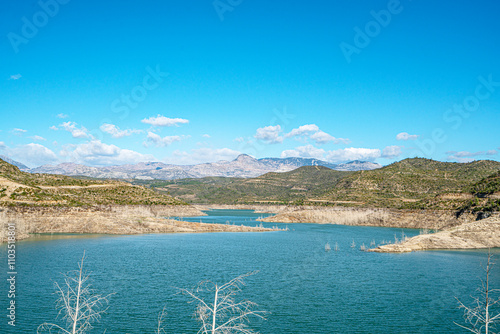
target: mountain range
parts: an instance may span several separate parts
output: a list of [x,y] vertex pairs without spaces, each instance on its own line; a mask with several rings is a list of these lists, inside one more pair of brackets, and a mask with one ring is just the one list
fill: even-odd
[[45,165],[31,169],[21,169],[33,173],[56,174],[71,176],[83,176],[95,178],[118,179],[157,180],[170,180],[190,178],[200,178],[212,176],[247,178],[256,177],[271,172],[287,172],[303,166],[324,166],[334,170],[345,171],[374,170],[383,166],[376,163],[363,161],[356,161],[340,164],[334,164],[321,160],[309,158],[265,158],[257,159],[245,154],[242,154],[232,161],[222,161],[192,165],[181,165],[167,164],[160,162],[144,162],[133,164],[114,166],[94,167],[73,163],[63,163],[56,165]]

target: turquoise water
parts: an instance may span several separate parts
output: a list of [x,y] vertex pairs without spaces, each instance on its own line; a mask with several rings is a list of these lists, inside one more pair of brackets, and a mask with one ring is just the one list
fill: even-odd
[[[369,247],[371,241],[393,240],[403,232],[409,236],[418,234],[417,230],[310,224],[289,224],[290,231],[250,233],[163,234],[130,236],[41,236],[17,243],[17,327],[7,327],[6,315],[0,314],[0,333],[35,333],[37,326],[45,321],[56,322],[54,281],[62,282],[61,274],[75,269],[85,249],[87,256],[87,268],[93,272],[94,288],[104,294],[111,293],[109,309],[92,333],[142,333],[154,333],[158,312],[165,306],[168,313],[165,319],[166,333],[197,333],[197,324],[193,316],[195,305],[187,303],[187,297],[177,294],[175,287],[188,288],[203,280],[224,282],[238,275],[257,270],[259,274],[249,277],[241,296],[258,303],[261,309],[268,311],[267,321],[254,321],[251,326],[262,333],[467,333],[452,322],[462,323],[462,313],[457,308],[456,296],[467,302],[479,284],[480,265],[485,259],[486,251],[433,251],[404,254],[382,254],[362,252],[358,247],[363,243]],[[256,225],[255,219],[263,215],[244,210],[213,210],[208,216],[185,219],[195,221]],[[6,310],[8,301],[6,294],[6,248],[2,246],[1,266],[2,292],[0,296],[0,310]],[[491,281],[498,286],[500,282],[500,265],[493,269]],[[331,252],[324,252],[327,241],[333,247]],[[350,248],[354,239],[357,248]],[[333,251],[336,242],[340,250]]]

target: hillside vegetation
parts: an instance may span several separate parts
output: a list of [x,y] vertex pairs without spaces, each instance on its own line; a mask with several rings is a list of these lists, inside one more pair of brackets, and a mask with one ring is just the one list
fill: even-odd
[[268,173],[256,178],[247,179],[233,178],[220,178],[186,179],[171,181],[134,181],[137,183],[149,186],[159,191],[181,198],[187,202],[205,204],[257,204],[334,205],[407,209],[445,209],[454,210],[465,209],[467,203],[481,196],[487,200],[477,202],[476,210],[482,210],[483,204],[494,203],[499,181],[500,162],[485,160],[463,163],[442,162],[420,158],[413,158],[400,161],[376,170],[351,172],[336,171],[320,166],[305,166],[289,172],[281,173]]
[[464,203],[460,208],[458,213],[461,214],[465,212],[480,213],[485,216],[489,216],[491,212],[500,211],[500,171],[499,171],[466,188],[466,191],[471,192],[472,198]]
[[20,205],[41,206],[55,205],[66,206],[109,205],[115,204],[120,205],[167,205],[184,204],[183,202],[171,197],[141,186],[132,185],[126,182],[83,179],[59,175],[37,174],[32,174],[20,171],[18,167],[12,165],[0,159],[0,206],[16,206]]
[[414,158],[400,161],[376,170],[356,172],[342,179],[325,198],[327,199],[359,202],[367,205],[404,208],[434,208],[453,209],[465,199],[469,198],[467,189],[473,184],[499,171],[500,167],[500,162],[486,160],[476,161],[469,163],[458,163],[442,162],[420,158]]
[[291,171],[282,173],[270,172],[258,177],[248,179],[236,178],[209,177],[198,179],[186,179],[167,181],[134,181],[135,184],[147,185],[159,191],[167,193],[191,203],[208,204],[283,203],[302,204],[310,198],[322,196],[337,184],[338,180],[354,172],[332,170],[322,166],[304,166]]

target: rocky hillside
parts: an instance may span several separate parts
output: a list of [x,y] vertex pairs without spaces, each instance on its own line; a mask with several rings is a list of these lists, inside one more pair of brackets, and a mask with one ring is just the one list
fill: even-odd
[[29,170],[33,173],[39,173],[58,174],[72,176],[85,176],[95,178],[118,179],[155,180],[155,179],[166,180],[189,178],[217,177],[230,177],[247,178],[256,177],[269,172],[287,172],[303,166],[325,166],[330,168],[344,171],[369,170],[382,167],[378,164],[369,162],[355,161],[339,165],[316,159],[304,158],[270,158],[256,159],[248,155],[243,154],[231,161],[222,161],[192,165],[174,165],[157,162],[151,162],[128,165],[100,167],[93,167],[72,163],[64,163],[53,166],[47,165]]
[[58,175],[38,174],[33,174],[20,171],[19,168],[0,159],[0,206],[17,206],[21,205],[38,206],[76,206],[99,205],[176,205],[184,203],[170,196],[157,193],[150,189],[124,182],[81,179]]

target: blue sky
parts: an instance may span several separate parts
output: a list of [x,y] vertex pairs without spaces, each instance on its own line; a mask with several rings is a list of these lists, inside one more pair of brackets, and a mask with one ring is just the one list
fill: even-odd
[[69,162],[97,165],[123,164],[154,160],[177,164],[185,164],[232,159],[242,152],[257,157],[313,157],[335,162],[359,159],[387,164],[407,157],[421,156],[443,161],[500,160],[500,86],[500,3],[493,1],[468,1],[438,2],[425,0],[355,1],[270,1],[254,0],[162,1],[25,0],[3,2],[0,14],[0,56],[0,153],[31,166]]

